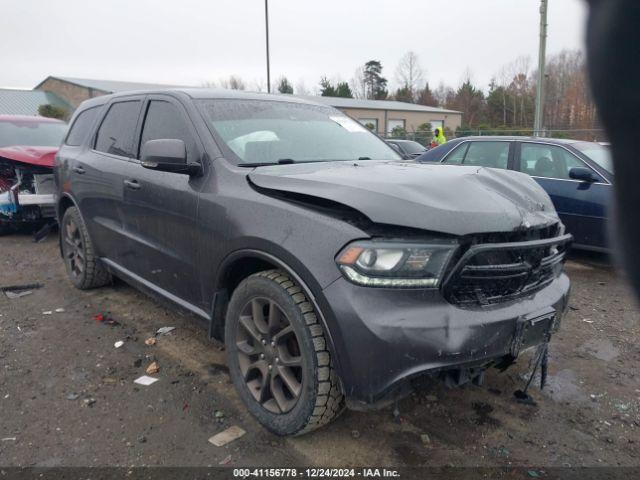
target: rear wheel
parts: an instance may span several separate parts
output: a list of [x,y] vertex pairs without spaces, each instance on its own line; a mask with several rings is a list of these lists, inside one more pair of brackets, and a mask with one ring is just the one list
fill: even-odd
[[111,276],[95,255],[93,245],[88,232],[80,214],[76,207],[70,207],[65,212],[61,223],[60,232],[61,245],[63,258],[69,278],[78,289],[88,289],[102,286],[111,282]]
[[239,284],[232,296],[227,312],[225,331],[225,339],[231,376],[235,386],[248,409],[267,429],[279,435],[297,435],[309,432],[329,422],[341,412],[344,405],[341,387],[328,350],[323,329],[312,306],[299,286],[280,270],[269,270],[252,275]]

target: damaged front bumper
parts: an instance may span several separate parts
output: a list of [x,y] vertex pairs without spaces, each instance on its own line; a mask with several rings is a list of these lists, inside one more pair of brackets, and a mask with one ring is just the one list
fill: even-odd
[[377,403],[382,403],[407,386],[409,380],[419,375],[450,370],[462,376],[474,368],[510,361],[525,349],[548,341],[548,335],[557,329],[567,305],[570,286],[569,278],[563,273],[550,284],[530,297],[509,304],[486,308],[460,308],[447,302],[439,291],[397,290],[379,290],[356,286],[343,279],[334,282],[324,292],[325,298],[332,308],[338,332],[331,335],[339,352],[341,376],[349,407],[353,409],[366,409]]
[[[507,367],[525,350],[547,342],[558,327],[568,305],[570,281],[561,269],[570,235],[550,239],[470,248],[453,269],[450,284],[440,289],[380,289],[357,286],[341,277],[322,291],[330,314],[332,340],[339,360],[339,367],[348,406],[353,409],[377,408],[407,392],[410,380],[423,375],[440,376],[450,383],[461,384],[480,376],[488,366]],[[504,263],[504,258],[494,255],[512,251],[520,263]],[[500,259],[499,264],[478,266],[481,258]],[[512,293],[501,300],[493,294],[497,291],[506,292],[521,291],[521,297]],[[475,297],[474,292],[481,289],[489,293]],[[536,266],[527,255],[537,256]],[[486,249],[492,249],[492,255],[486,255]],[[519,269],[529,269],[524,274]]]
[[8,175],[0,179],[0,223],[10,224],[25,222],[32,222],[55,218],[55,205],[54,182],[53,173],[38,173],[26,172],[17,168],[12,176]]

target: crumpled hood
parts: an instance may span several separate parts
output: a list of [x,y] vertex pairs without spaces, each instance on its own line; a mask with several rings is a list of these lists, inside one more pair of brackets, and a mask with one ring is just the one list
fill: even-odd
[[460,235],[475,233],[501,232],[558,222],[558,217],[548,195],[534,180],[522,173],[478,167],[436,165],[408,162],[359,161],[354,162],[308,163],[259,167],[248,175],[251,182],[260,188],[313,196],[338,202],[358,210],[374,222]]
[[7,147],[0,147],[0,158],[11,160],[28,164],[45,167],[49,167],[53,168],[55,156],[58,150],[58,147],[45,147],[39,146],[35,147],[27,146],[9,146]]

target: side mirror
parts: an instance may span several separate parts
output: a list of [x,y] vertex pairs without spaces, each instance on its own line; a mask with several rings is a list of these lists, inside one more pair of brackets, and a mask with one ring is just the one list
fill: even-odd
[[569,177],[572,179],[591,183],[598,181],[597,177],[593,174],[591,170],[585,167],[572,167],[569,171]]
[[202,172],[200,164],[194,163],[187,163],[187,156],[184,141],[177,139],[157,139],[145,142],[142,148],[141,155],[142,166],[149,169],[168,172],[192,175]]

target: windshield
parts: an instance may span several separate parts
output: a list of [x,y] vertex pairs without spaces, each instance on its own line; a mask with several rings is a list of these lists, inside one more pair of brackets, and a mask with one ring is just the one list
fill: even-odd
[[357,122],[338,111],[329,107],[281,101],[259,100],[200,100],[205,116],[217,134],[236,157],[239,164],[273,164],[278,163],[353,160],[399,160],[400,156],[381,140]]
[[17,120],[15,121],[0,121],[0,147],[13,146],[60,146],[67,129],[67,125],[63,123],[52,122],[24,121]]
[[572,145],[577,149],[588,157],[606,171],[613,174],[613,164],[610,152],[610,148],[608,146],[604,146],[597,143],[587,142],[583,142]]
[[407,153],[411,154],[415,154],[422,153],[426,151],[426,148],[417,142],[413,141],[405,141],[407,142],[402,142],[401,145]]

